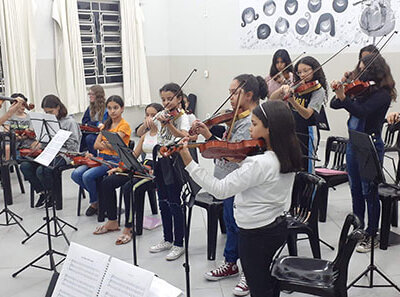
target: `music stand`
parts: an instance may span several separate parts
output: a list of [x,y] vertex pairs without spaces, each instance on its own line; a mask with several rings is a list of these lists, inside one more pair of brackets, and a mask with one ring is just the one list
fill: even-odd
[[150,182],[153,178],[146,170],[145,168],[137,159],[133,154],[133,150],[126,146],[126,145],[118,134],[113,132],[105,131],[100,132],[105,136],[108,141],[113,147],[118,154],[125,167],[127,168],[129,172],[128,175],[132,183],[133,189],[130,194],[131,208],[131,213],[130,217],[132,220],[132,232],[133,254],[133,264],[138,267],[137,260],[136,233],[135,227],[134,210],[134,202],[135,204],[134,192],[136,188],[133,184],[133,179],[138,177],[138,175],[143,176],[143,179],[148,179]]
[[[377,194],[379,183],[385,183],[385,179],[380,161],[373,141],[370,135],[353,130],[349,130],[350,141],[356,156],[358,162],[359,172],[362,179],[372,182],[374,185],[371,190],[372,194]],[[382,272],[378,268],[374,263],[374,241],[375,233],[371,237],[371,246],[370,263],[366,269],[352,282],[348,285],[347,290],[351,287],[371,288],[376,287],[393,287],[400,292],[400,288],[395,284]],[[373,272],[375,271],[384,279],[390,284],[388,285],[374,285],[373,280]],[[357,285],[355,284],[365,275],[370,274],[369,286]]]

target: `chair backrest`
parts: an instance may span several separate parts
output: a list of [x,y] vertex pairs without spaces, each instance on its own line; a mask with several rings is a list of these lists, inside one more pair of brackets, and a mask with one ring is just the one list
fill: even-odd
[[[336,170],[345,171],[346,169],[345,160],[346,150],[348,139],[343,137],[329,136],[326,143],[325,158],[325,162],[324,167]],[[331,159],[332,161],[330,165]]]
[[194,114],[195,114],[196,111],[197,97],[195,94],[190,93],[188,96],[189,106],[187,107],[186,108]]
[[317,224],[318,214],[318,204],[319,198],[321,194],[321,190],[322,186],[326,183],[324,179],[320,177],[310,173],[304,172],[297,172],[295,178],[292,194],[291,206],[289,211],[292,216],[298,221],[304,223],[313,224]]
[[[344,282],[346,286],[348,270],[348,265],[351,257],[358,242],[363,238],[360,220],[359,220],[357,216],[352,213],[348,214],[342,227],[341,233],[340,235],[336,258],[333,262],[334,268],[338,273],[338,278],[336,281],[340,282]],[[349,229],[353,226],[352,230]]]
[[384,142],[385,149],[396,147],[399,148],[400,146],[400,142],[399,144],[400,138],[400,132],[399,134],[400,127],[400,123],[393,124],[385,123],[383,129],[382,134]]

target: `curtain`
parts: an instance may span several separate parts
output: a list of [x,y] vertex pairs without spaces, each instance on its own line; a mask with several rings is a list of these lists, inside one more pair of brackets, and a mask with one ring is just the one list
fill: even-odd
[[36,93],[36,45],[34,33],[34,16],[35,6],[30,1],[22,0],[0,0],[0,36],[2,51],[2,56],[4,72],[6,95],[10,95],[17,92],[22,93],[32,102],[39,107],[41,99],[35,97]]
[[69,113],[83,112],[87,104],[87,100],[83,61],[83,57],[81,44],[77,5],[77,1],[65,0],[54,0],[52,10],[52,17],[54,21],[55,39],[55,52],[56,74],[56,84],[59,96],[61,100],[66,106]]
[[125,105],[128,106],[149,104],[151,102],[149,82],[143,36],[143,24],[144,18],[139,4],[139,0],[120,0],[121,26],[122,63],[123,65],[123,88]]

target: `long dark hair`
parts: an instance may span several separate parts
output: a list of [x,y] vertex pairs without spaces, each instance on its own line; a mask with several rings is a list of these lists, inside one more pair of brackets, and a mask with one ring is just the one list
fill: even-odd
[[[296,63],[295,68],[294,77],[296,82],[297,81],[301,78],[297,75],[298,69],[299,64],[303,64],[307,65],[311,67],[313,71],[318,68],[320,67],[320,63],[314,58],[310,56],[307,56],[302,58]],[[322,68],[319,69],[319,70],[313,73],[312,81],[313,80],[318,80],[319,82],[325,90],[326,97],[328,94],[328,86],[326,78],[324,72]]]
[[102,86],[98,85],[94,85],[90,87],[90,91],[94,93],[95,98],[95,102],[90,102],[90,109],[89,107],[91,120],[95,120],[94,119],[97,113],[98,115],[98,120],[101,122],[103,118],[105,111],[106,107],[105,100],[105,92]]
[[359,54],[359,60],[361,60],[362,56],[363,53],[365,52],[369,52],[371,54],[380,54],[379,50],[375,45],[371,44],[369,45],[368,45],[360,49]]
[[[107,100],[105,105],[107,106],[110,102],[114,102],[118,104],[121,108],[124,107],[124,102],[122,98],[120,96],[116,95],[111,95]],[[112,124],[112,120],[110,115],[104,123],[104,130],[108,130],[111,128]]]
[[161,92],[166,92],[171,91],[179,100],[179,97],[182,101],[183,97],[183,93],[182,90],[181,90],[179,85],[175,83],[170,83],[166,84],[158,90],[161,95]]
[[25,96],[24,94],[20,93],[14,93],[9,97],[14,98],[20,98],[26,101],[27,102],[28,100]]
[[247,82],[243,85],[242,89],[246,92],[250,92],[250,90],[253,94],[252,99],[252,101],[258,103],[260,99],[264,99],[267,95],[268,88],[264,78],[260,76],[255,76],[251,74],[242,74],[235,77],[234,80],[237,80],[240,84],[244,82]]
[[274,100],[270,100],[258,106],[252,111],[254,115],[262,121],[264,127],[269,129],[270,144],[280,163],[280,172],[282,173],[295,172],[301,170],[302,164],[302,156],[299,142],[295,132],[295,122],[291,111],[286,104],[281,101]]
[[59,111],[57,116],[55,117],[59,120],[67,116],[68,112],[66,107],[65,106],[57,96],[50,94],[51,95],[46,95],[43,99],[41,105],[42,109],[47,108],[55,108],[59,107]]
[[[285,67],[290,64],[292,63],[289,53],[284,49],[280,49],[276,51],[273,56],[272,63],[270,70],[270,76],[271,78],[276,75],[279,71],[276,67],[277,61],[280,57],[285,64]],[[293,65],[292,65],[288,67],[284,72],[285,73],[293,72]]]
[[369,65],[369,67],[360,75],[360,80],[365,81],[375,81],[377,87],[386,89],[390,94],[392,101],[396,101],[397,93],[395,86],[395,82],[392,76],[390,67],[386,62],[384,58],[380,54],[374,55],[376,54],[371,54],[364,57],[360,60],[364,65],[365,67]]

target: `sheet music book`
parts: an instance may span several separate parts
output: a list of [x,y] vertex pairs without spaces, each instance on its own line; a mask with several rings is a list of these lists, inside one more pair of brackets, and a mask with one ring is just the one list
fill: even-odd
[[52,297],[109,297],[113,296],[124,297],[178,297],[182,292],[178,289],[154,276],[152,272],[143,269],[100,252],[72,242],[69,249],[65,262],[52,295]]

